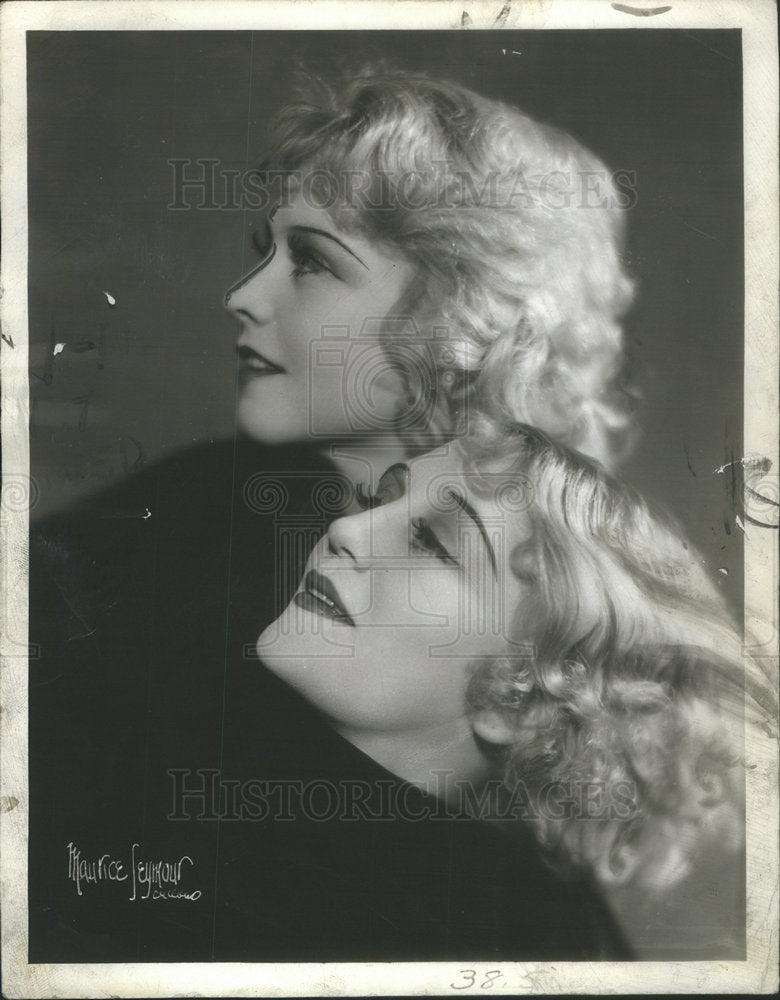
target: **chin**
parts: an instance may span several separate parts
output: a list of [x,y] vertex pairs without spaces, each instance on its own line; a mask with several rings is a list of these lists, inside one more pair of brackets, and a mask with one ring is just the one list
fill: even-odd
[[289,667],[298,660],[298,650],[296,650],[296,637],[290,635],[287,622],[288,614],[287,609],[281,616],[267,626],[258,638],[255,647],[258,658],[273,672],[283,674],[285,664]]
[[285,611],[261,633],[256,644],[257,656],[272,672],[293,684],[296,677],[314,672],[318,674],[332,670],[341,664],[354,664],[356,652],[354,638],[345,627],[336,631],[327,627],[315,626],[312,616],[290,604]]

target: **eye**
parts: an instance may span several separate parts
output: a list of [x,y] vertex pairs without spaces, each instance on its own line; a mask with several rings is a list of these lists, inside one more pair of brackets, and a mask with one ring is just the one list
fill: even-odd
[[273,235],[273,230],[269,219],[267,218],[259,228],[253,230],[251,239],[253,248],[255,252],[261,260],[265,260],[272,252],[275,245]]
[[367,486],[360,482],[356,487],[356,501],[362,510],[368,510],[381,505],[383,501],[379,495],[369,493]]
[[371,509],[396,500],[403,496],[406,492],[409,472],[407,464],[402,463],[396,463],[385,471],[379,481],[376,494],[369,493],[368,488],[365,484],[359,484],[356,488],[356,501],[363,510]]
[[293,277],[318,274],[325,272],[333,274],[332,270],[327,265],[321,256],[315,251],[313,247],[299,236],[291,233],[288,237],[289,253],[294,266],[292,273]]
[[418,517],[412,519],[411,550],[434,556],[446,564],[458,567],[459,563],[448,551],[441,542],[425,519]]

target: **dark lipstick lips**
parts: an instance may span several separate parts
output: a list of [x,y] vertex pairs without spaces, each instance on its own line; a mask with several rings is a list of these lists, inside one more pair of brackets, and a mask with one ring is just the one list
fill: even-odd
[[316,614],[354,627],[355,623],[344,607],[337,591],[331,581],[312,568],[307,574],[303,582],[304,590],[296,593],[293,599],[297,606]]
[[279,373],[284,373],[284,369],[274,364],[258,352],[251,348],[245,345],[237,346],[237,353],[240,360],[247,370],[270,374]]

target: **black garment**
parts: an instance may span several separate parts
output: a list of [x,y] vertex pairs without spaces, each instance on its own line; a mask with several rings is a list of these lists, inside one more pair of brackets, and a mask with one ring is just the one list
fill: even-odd
[[627,957],[607,912],[589,886],[563,884],[550,873],[527,833],[508,836],[481,821],[442,816],[439,803],[391,775],[334,733],[313,709],[267,671],[252,654],[256,637],[290,599],[312,545],[338,510],[339,478],[317,455],[227,443],[178,455],[34,531],[31,543],[31,640],[41,650],[30,671],[30,960],[34,962],[239,960],[316,961],[487,959],[590,959]]

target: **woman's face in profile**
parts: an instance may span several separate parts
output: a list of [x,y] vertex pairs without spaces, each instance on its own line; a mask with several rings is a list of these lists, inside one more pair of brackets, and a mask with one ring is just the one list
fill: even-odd
[[474,659],[522,651],[510,638],[526,635],[533,620],[533,578],[523,572],[523,552],[530,551],[529,493],[522,488],[508,493],[506,473],[465,473],[457,447],[451,443],[435,453],[389,468],[380,480],[375,508],[334,522],[311,556],[296,596],[280,617],[260,637],[257,648],[262,661],[340,726],[367,731],[428,731],[466,717],[465,688]]
[[252,241],[260,262],[226,295],[226,306],[240,321],[238,340],[239,374],[237,418],[241,431],[258,440],[274,444],[298,441],[326,442],[337,439],[366,439],[389,428],[397,409],[403,381],[389,364],[378,342],[375,320],[386,317],[402,293],[413,271],[409,262],[363,237],[339,230],[326,210],[311,206],[299,194],[261,223]]

